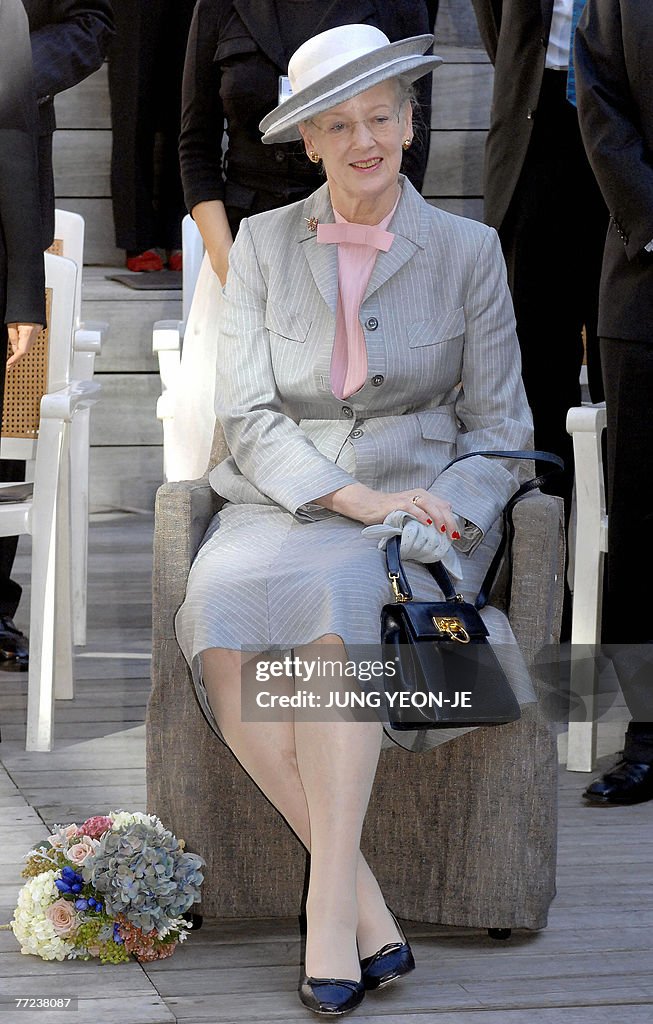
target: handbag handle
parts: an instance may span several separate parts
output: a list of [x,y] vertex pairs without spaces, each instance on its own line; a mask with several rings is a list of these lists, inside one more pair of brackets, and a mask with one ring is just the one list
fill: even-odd
[[[404,570],[400,554],[401,536],[394,536],[388,539],[385,550],[388,575],[397,603],[405,603],[412,600],[412,591]],[[440,561],[432,563],[423,563],[439,585],[447,601],[457,601],[462,599],[457,593],[451,577]]]
[[[508,451],[495,450],[471,452],[458,456],[449,462],[442,472],[459,462],[475,456],[535,460],[548,463],[556,467],[539,474],[522,484],[505,505],[503,512],[503,529],[501,538],[474,602],[475,608],[480,609],[486,605],[503,556],[508,538],[512,541],[514,530],[512,514],[515,505],[529,492],[538,488],[553,475],[564,470],[564,460],[553,453],[537,450],[514,450]],[[401,603],[412,600],[412,592],[403,568],[400,555],[400,536],[396,536],[388,540],[386,547],[386,560],[388,575],[396,600]],[[447,601],[460,600],[450,575],[441,562],[424,564],[440,587]]]

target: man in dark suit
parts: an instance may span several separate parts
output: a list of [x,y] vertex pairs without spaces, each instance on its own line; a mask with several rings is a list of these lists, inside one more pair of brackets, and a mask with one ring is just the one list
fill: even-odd
[[581,128],[588,155],[611,216],[603,258],[598,321],[607,409],[608,474],[608,537],[606,611],[603,631],[632,717],[626,735],[623,757],[616,767],[592,783],[583,795],[589,802],[607,804],[633,803],[653,799],[653,632],[649,610],[653,567],[653,418],[650,411],[653,394],[653,7],[650,0],[588,0],[576,38],[576,70]]
[[563,456],[568,468],[556,487],[569,508],[573,478],[573,450],[566,428],[567,409],[580,403],[579,375],[583,356],[583,326],[586,334],[591,398],[602,400],[596,324],[601,255],[608,215],[584,153],[575,106],[567,98],[573,0],[473,0],[480,32],[495,69],[493,104],[485,158],[485,220],[498,230],[506,258],[522,355],[524,384],[534,417],[535,446]]
[[[28,350],[45,320],[45,294],[36,146],[36,100],[33,87],[28,26],[21,0],[0,0],[0,367],[4,368],[9,344],[11,351],[9,366],[14,365]],[[0,376],[0,410],[4,386],[4,372]]]
[[[104,58],[113,29],[110,0],[22,0],[28,17],[39,119],[38,130],[38,152],[39,186],[42,227],[42,249],[51,245],[54,235],[54,188],[52,164],[52,137],[55,129],[54,96],[78,83],[100,67]],[[18,538],[0,538],[0,667],[23,670],[28,667],[27,639],[16,628],[13,621],[22,590],[10,577]],[[24,466],[22,462],[0,460],[0,481],[23,479]]]
[[[32,77],[31,56],[27,18],[20,0],[0,0],[0,371],[0,408],[1,412],[5,377],[4,370],[8,346],[12,353],[8,365],[12,365],[28,351],[45,319],[45,294],[42,233],[39,197],[37,151],[37,108]],[[24,643],[21,633],[13,629],[11,620],[0,618],[7,656],[14,659]]]

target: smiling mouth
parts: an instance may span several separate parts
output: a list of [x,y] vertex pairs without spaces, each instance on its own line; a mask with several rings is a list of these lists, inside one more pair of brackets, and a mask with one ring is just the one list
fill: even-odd
[[375,158],[371,159],[353,162],[351,164],[352,167],[360,169],[367,170],[374,167],[379,165],[382,161],[382,158]]

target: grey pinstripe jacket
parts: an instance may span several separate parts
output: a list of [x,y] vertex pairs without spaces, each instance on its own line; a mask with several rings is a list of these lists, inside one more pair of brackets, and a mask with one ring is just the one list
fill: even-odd
[[218,348],[217,413],[232,456],[211,471],[210,482],[217,492],[232,502],[277,504],[295,515],[312,515],[311,501],[355,480],[386,492],[423,486],[452,504],[455,511],[487,532],[517,485],[517,463],[478,457],[441,472],[454,455],[482,449],[524,448],[530,446],[532,423],[520,375],[520,357],[504,264],[495,231],[477,222],[450,215],[428,205],[405,178],[402,195],[389,230],[396,234],[391,250],[378,256],[360,311],[368,352],[368,377],[363,388],[343,402],[330,391],[330,361],[335,332],[338,286],[336,245],[318,243],[308,221],[334,221],[327,184],[303,202],[244,220],[232,250]]

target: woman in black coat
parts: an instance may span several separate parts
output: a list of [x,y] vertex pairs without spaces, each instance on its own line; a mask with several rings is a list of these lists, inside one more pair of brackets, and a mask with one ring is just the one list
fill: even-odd
[[[201,231],[213,269],[224,284],[229,249],[242,218],[305,198],[324,182],[319,168],[309,162],[300,144],[263,145],[258,127],[260,120],[278,102],[289,57],[300,44],[317,33],[347,23],[374,24],[392,40],[432,32],[430,8],[425,0],[289,0],[199,0],[194,12],[184,70],[180,159],[186,204]],[[422,187],[428,154],[431,75],[417,82],[416,92],[423,120],[402,168],[419,191]],[[224,123],[228,142],[223,155]]]
[[10,368],[27,353],[45,319],[45,288],[37,152],[37,108],[32,76],[32,63],[27,16],[20,0],[0,0],[0,365],[0,410],[4,388],[4,368],[8,343],[12,352],[7,364]]

